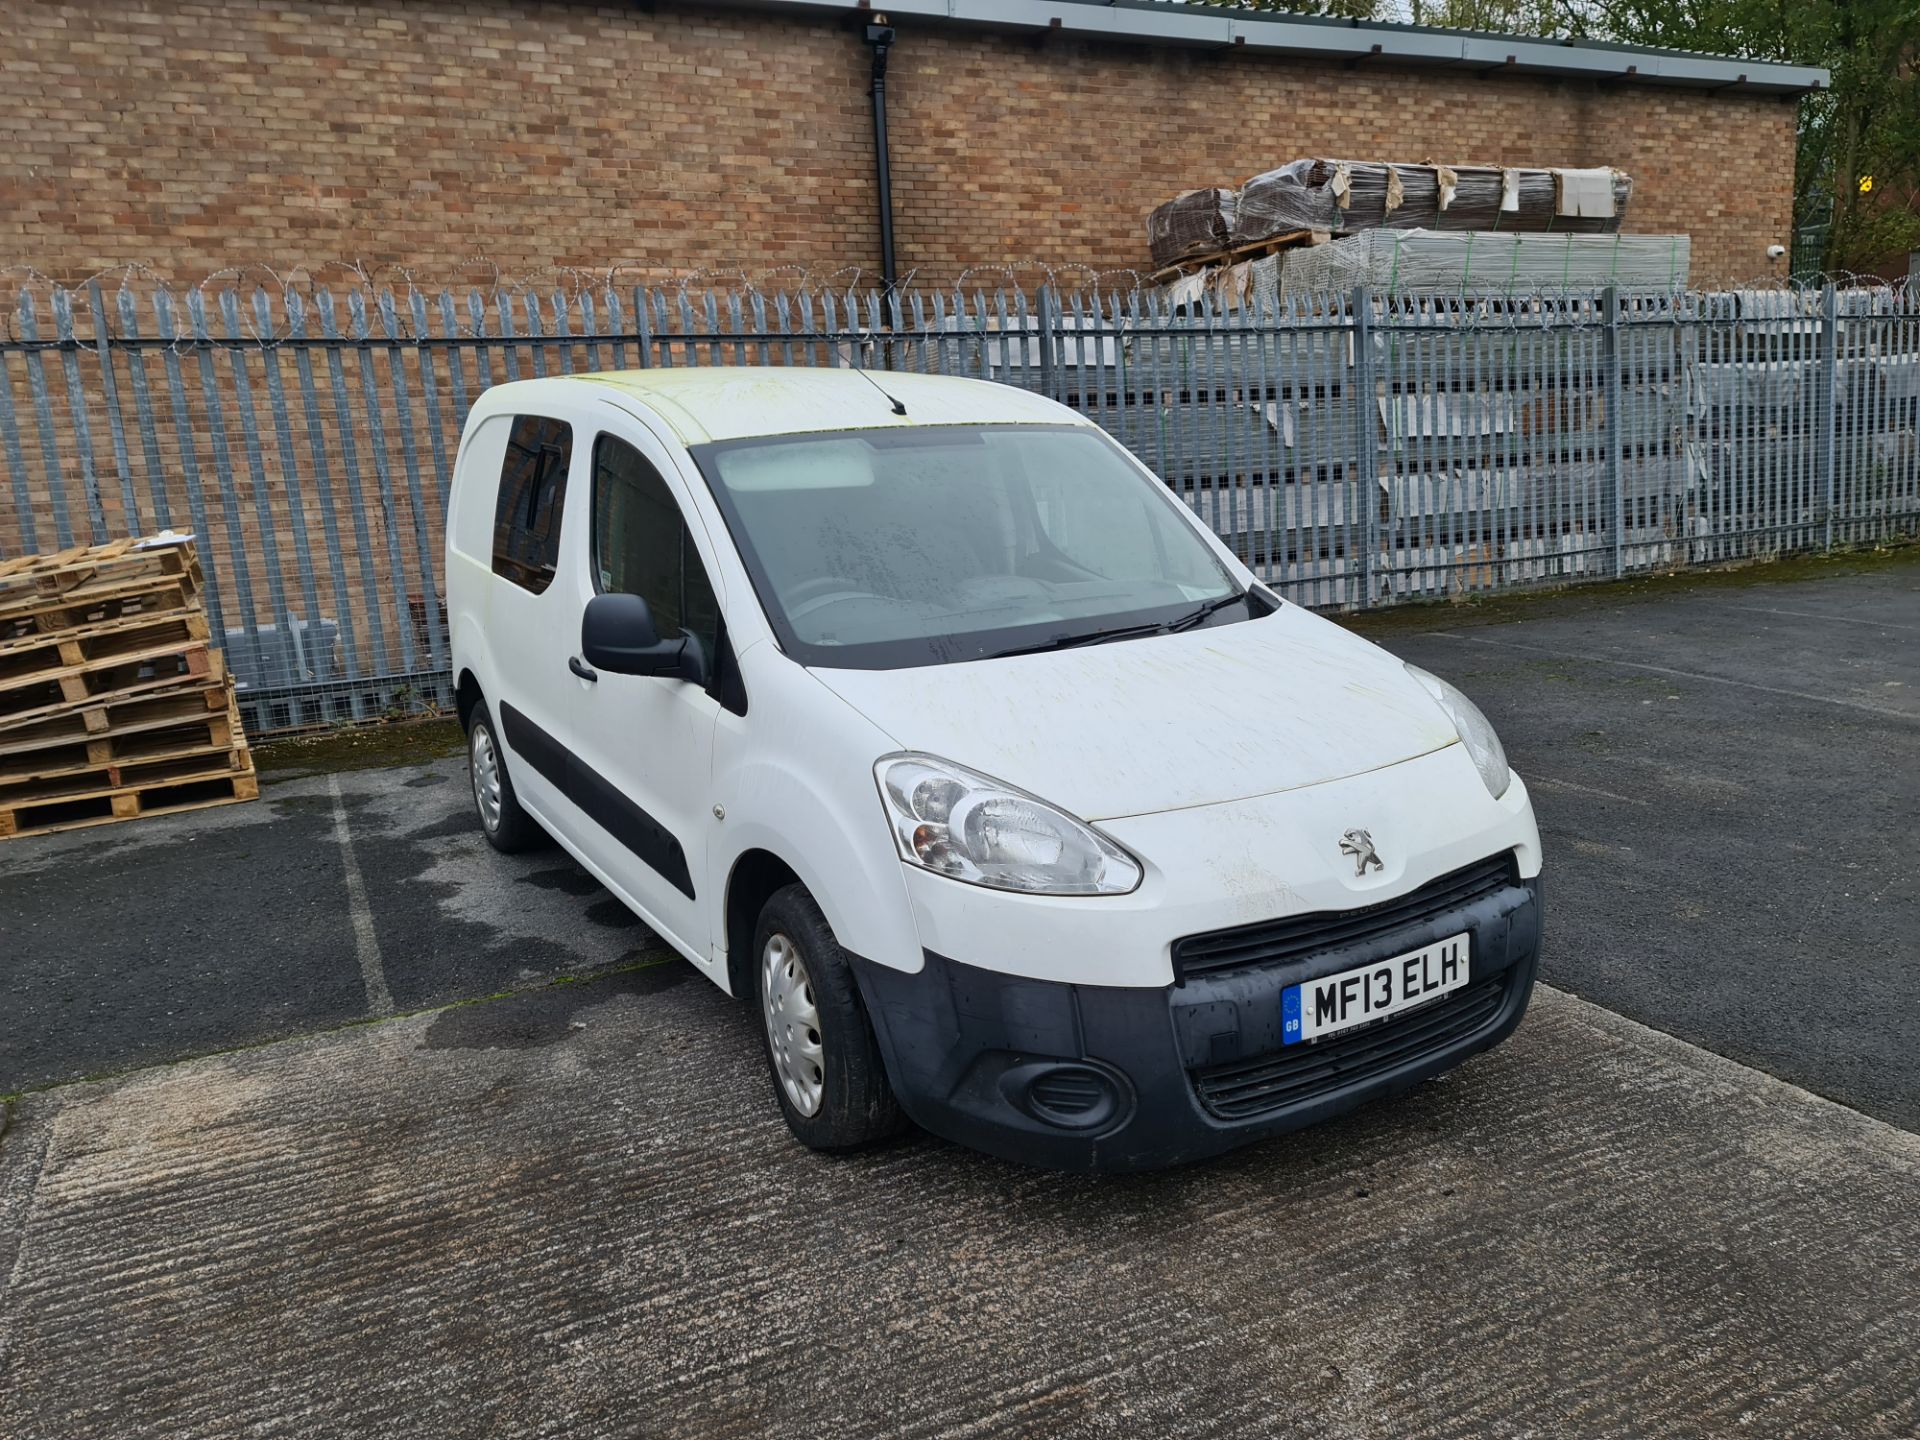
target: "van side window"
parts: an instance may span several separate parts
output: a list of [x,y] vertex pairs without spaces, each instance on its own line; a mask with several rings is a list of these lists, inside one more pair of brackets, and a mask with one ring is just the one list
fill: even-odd
[[520,416],[515,419],[506,447],[496,506],[492,564],[493,572],[539,595],[551,584],[558,559],[567,475],[571,460],[572,430],[568,423],[536,416]]
[[593,543],[596,586],[601,593],[633,593],[646,600],[660,636],[671,637],[686,629],[698,638],[710,660],[715,653],[720,608],[677,502],[660,474],[634,447],[611,435],[600,435],[594,450]]

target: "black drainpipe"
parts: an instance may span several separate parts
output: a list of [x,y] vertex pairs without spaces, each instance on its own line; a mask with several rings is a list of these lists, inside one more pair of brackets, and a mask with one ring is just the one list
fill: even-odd
[[865,27],[865,42],[872,48],[871,97],[874,131],[876,175],[883,277],[885,285],[891,290],[897,278],[893,231],[893,221],[888,144],[885,81],[889,51],[894,41],[895,31],[882,14]]

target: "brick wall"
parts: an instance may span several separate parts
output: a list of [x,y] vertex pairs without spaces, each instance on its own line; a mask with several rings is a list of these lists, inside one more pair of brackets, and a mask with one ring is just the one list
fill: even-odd
[[[238,265],[399,264],[441,280],[491,273],[465,262],[482,255],[511,274],[634,262],[636,279],[695,268],[877,267],[866,47],[845,27],[668,0],[654,8],[510,0],[79,0],[11,0],[0,114],[0,264],[31,265],[64,281],[135,261],[183,282]],[[1795,106],[1772,97],[1372,68],[1330,69],[1255,57],[903,27],[889,82],[900,265],[944,282],[968,265],[1034,260],[1104,269],[1145,263],[1144,218],[1154,204],[1189,185],[1230,182],[1297,155],[1621,166],[1637,179],[1629,229],[1693,234],[1696,283],[1727,283],[1767,272],[1766,247],[1789,233]]]

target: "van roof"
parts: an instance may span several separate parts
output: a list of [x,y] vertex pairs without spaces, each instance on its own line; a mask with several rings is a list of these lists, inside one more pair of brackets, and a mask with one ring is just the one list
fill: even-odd
[[[1074,412],[1031,392],[996,383],[945,376],[886,371],[864,372],[845,368],[716,366],[661,368],[573,375],[568,381],[609,387],[636,398],[667,423],[684,444],[819,431],[963,424],[1084,423]],[[905,406],[905,416],[895,413],[889,395]]]

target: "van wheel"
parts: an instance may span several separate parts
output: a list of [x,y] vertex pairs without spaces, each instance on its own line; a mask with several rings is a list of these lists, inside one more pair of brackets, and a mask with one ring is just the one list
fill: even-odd
[[504,754],[484,702],[475,703],[468,725],[468,758],[472,793],[483,834],[494,848],[504,853],[516,853],[534,847],[543,837],[538,824],[519,805],[508,773]]
[[848,962],[819,908],[805,887],[794,883],[773,894],[761,911],[754,938],[756,989],[769,1064],[781,1109],[793,1134],[808,1147],[826,1152],[856,1149],[898,1133],[905,1126]]

